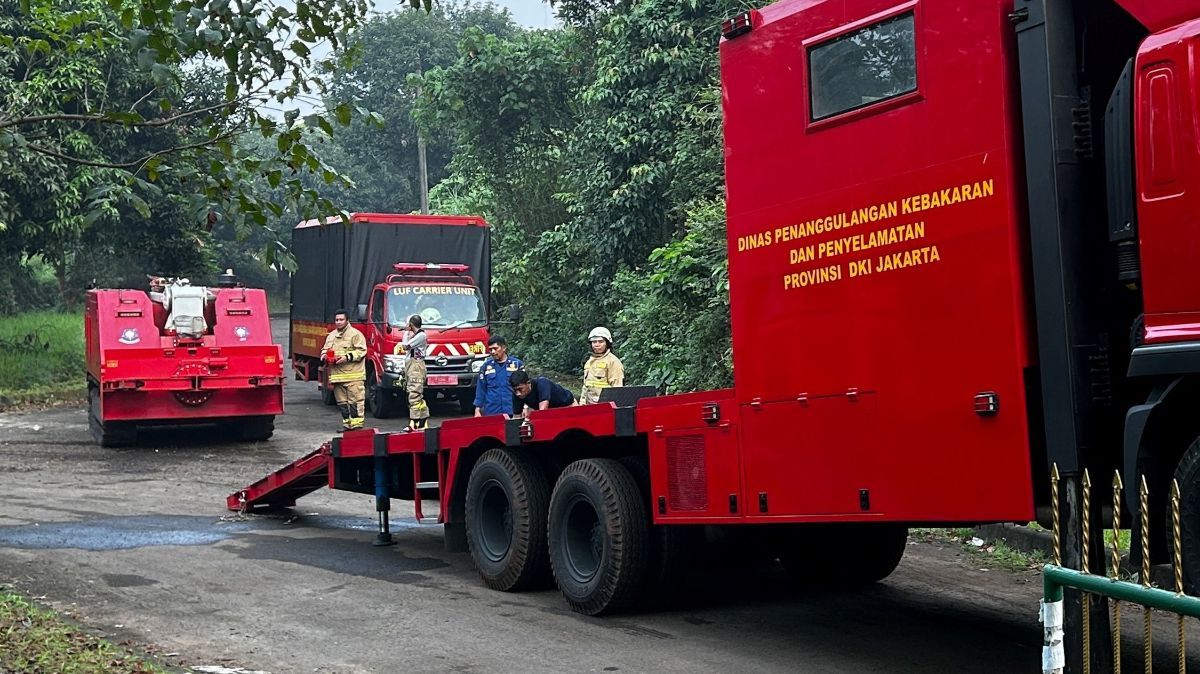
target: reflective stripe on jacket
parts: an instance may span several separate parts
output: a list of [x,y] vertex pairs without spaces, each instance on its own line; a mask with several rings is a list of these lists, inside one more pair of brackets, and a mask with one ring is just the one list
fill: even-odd
[[366,340],[362,333],[352,326],[348,325],[343,331],[334,330],[329,333],[322,350],[322,354],[332,349],[337,357],[346,357],[346,362],[329,366],[329,381],[333,383],[340,383],[354,381],[364,381],[366,373],[365,362],[367,350]]

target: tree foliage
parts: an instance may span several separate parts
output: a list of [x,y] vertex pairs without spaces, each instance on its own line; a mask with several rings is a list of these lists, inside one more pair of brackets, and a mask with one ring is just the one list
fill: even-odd
[[[717,47],[720,20],[742,9],[741,3],[656,0],[578,0],[556,4],[564,30],[526,32],[511,39],[467,37],[454,64],[421,77],[426,94],[417,112],[423,126],[452,133],[457,147],[451,171],[457,194],[474,194],[496,226],[496,296],[525,305],[527,318],[516,335],[527,359],[548,368],[577,372],[584,357],[586,332],[595,324],[613,326],[632,378],[682,389],[729,382],[727,288],[724,282],[724,231]],[[682,335],[720,336],[724,345],[699,349]]]
[[[389,212],[414,212],[420,205],[418,166],[418,131],[412,117],[420,83],[408,81],[409,76],[452,64],[457,57],[457,45],[466,33],[506,37],[518,30],[507,12],[490,5],[440,3],[429,12],[396,12],[371,19],[355,35],[359,55],[353,63],[336,65],[330,73],[326,96],[329,101],[350,101],[374,112],[374,119],[355,119],[331,141],[336,150],[328,160],[354,182],[354,189],[338,192],[339,206],[346,210]],[[449,136],[436,132],[426,134],[429,183],[434,185],[448,175],[447,166],[453,154]]]
[[[156,223],[181,219],[197,230],[214,218],[241,227],[264,224],[287,209],[334,212],[333,206],[300,178],[313,171],[329,183],[340,179],[311,149],[312,129],[328,137],[337,123],[348,124],[357,111],[345,103],[300,119],[299,99],[321,95],[325,85],[315,71],[315,49],[327,44],[344,59],[347,31],[361,24],[367,10],[366,0],[306,0],[285,4],[255,0],[0,0],[0,251],[7,256],[44,255],[62,270],[85,237],[100,237],[99,228],[133,217],[148,222],[157,209]],[[252,131],[270,140],[274,150],[266,156],[246,152],[236,139]],[[285,189],[278,201],[265,201],[255,187],[255,176]]]

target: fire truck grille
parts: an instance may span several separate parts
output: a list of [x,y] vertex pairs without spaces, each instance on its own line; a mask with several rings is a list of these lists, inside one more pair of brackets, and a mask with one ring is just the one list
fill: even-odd
[[702,511],[708,509],[707,479],[705,457],[705,444],[703,435],[696,434],[671,437],[666,440],[669,505],[673,511]]

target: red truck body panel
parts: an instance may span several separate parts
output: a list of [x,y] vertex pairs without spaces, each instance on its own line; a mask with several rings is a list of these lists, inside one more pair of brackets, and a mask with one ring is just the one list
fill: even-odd
[[206,311],[210,330],[196,340],[183,340],[160,329],[167,313],[144,292],[136,290],[93,290],[88,293],[85,309],[85,332],[88,378],[100,393],[100,421],[124,421],[189,422],[251,416],[273,416],[283,413],[283,356],[281,348],[272,341],[266,296],[261,289],[231,288],[209,288],[216,295]]
[[[1188,276],[1200,263],[1200,240],[1194,234],[1200,226],[1200,101],[1196,100],[1195,82],[1200,81],[1200,21],[1194,20],[1150,36],[1141,47],[1135,61],[1134,104],[1138,225],[1145,317],[1145,343],[1150,344],[1200,339],[1200,287]],[[1200,13],[1200,3],[1162,3],[1163,9],[1188,5],[1189,17]]]
[[[769,514],[968,521],[1029,519],[1033,513],[1024,374],[1032,359],[1018,172],[1020,140],[1011,120],[1020,116],[1010,71],[1015,56],[1009,2],[942,3],[786,0],[762,9],[750,39],[722,42],[731,299],[735,384],[746,498],[766,494]],[[810,51],[890,19],[906,17],[914,25],[916,88],[907,93],[819,119],[810,106]],[[987,391],[999,395],[1000,412],[989,417],[975,413],[975,397]]]

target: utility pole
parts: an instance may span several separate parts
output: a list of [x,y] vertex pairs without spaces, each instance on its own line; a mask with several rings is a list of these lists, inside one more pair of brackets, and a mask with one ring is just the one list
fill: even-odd
[[[429,214],[428,191],[429,193],[426,151],[426,143],[421,130],[417,128],[418,173],[419,177],[420,203],[420,214]],[[419,52],[417,58],[417,73],[419,76],[423,75],[423,70],[421,64]],[[419,100],[422,94],[422,87],[418,86],[416,95]]]

